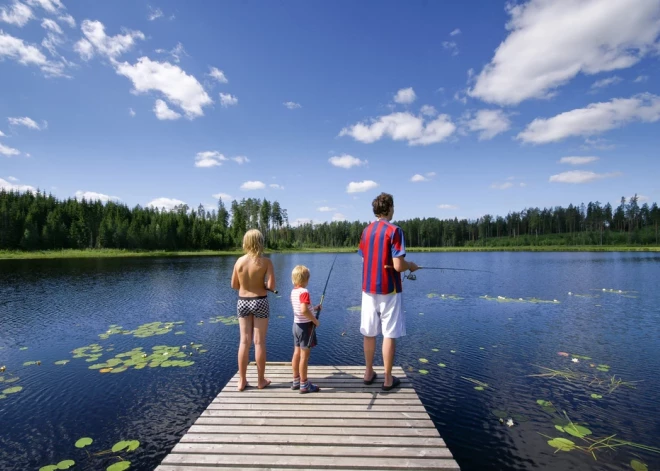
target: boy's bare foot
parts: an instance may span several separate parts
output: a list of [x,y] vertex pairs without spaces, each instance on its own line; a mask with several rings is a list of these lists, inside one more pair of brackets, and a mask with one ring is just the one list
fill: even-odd
[[264,379],[262,383],[261,380],[258,384],[258,389],[263,389],[267,387],[271,384],[271,380],[267,379]]
[[237,386],[237,390],[238,392],[242,392],[248,385],[247,380],[243,380],[239,379],[239,382]]

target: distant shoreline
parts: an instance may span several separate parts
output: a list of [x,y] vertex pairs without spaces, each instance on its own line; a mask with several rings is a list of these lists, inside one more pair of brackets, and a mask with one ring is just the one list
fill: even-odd
[[[100,249],[82,250],[68,249],[59,251],[35,251],[31,252],[13,251],[0,251],[0,260],[58,259],[99,258],[182,257],[237,256],[242,254],[241,250],[219,251],[136,251],[113,249]],[[406,250],[412,253],[453,252],[660,252],[660,246],[522,246],[520,247],[410,247]],[[309,248],[266,251],[268,253],[355,253],[358,248],[329,248]]]

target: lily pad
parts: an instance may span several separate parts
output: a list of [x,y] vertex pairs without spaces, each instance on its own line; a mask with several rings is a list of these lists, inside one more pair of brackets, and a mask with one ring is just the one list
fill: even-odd
[[185,334],[185,331],[179,331],[175,332],[175,335],[180,335]]
[[23,363],[23,366],[27,366],[36,365],[37,363],[37,361],[28,361]]
[[592,433],[589,429],[583,426],[572,423],[568,423],[570,424],[563,426],[555,425],[556,429],[569,434],[573,436],[578,438],[582,438],[588,435],[591,435]]
[[424,369],[422,369],[418,370],[419,373],[423,375],[425,375],[429,373],[429,371]]
[[76,441],[75,446],[77,448],[84,448],[84,447],[92,444],[93,443],[93,439],[88,437],[83,437]]
[[457,352],[454,350],[450,350],[450,353],[454,354]]
[[645,464],[637,460],[631,460],[630,465],[634,471],[648,471],[648,466]]
[[0,394],[0,400],[5,399],[8,397],[4,394]]
[[59,470],[63,470],[68,469],[75,465],[75,461],[71,460],[66,460],[59,462],[57,465],[57,469]]
[[8,388],[2,391],[2,394],[7,395],[17,393],[23,390],[23,387],[21,386],[16,386],[14,387]]
[[121,461],[119,462],[114,464],[108,467],[106,471],[123,471],[129,468],[131,463],[129,462],[131,461]]
[[14,378],[6,379],[4,382],[7,384],[13,383],[18,381],[21,379],[18,377],[12,377]]
[[19,350],[23,351],[28,350],[28,347],[20,347]]
[[442,363],[440,363],[437,365],[443,368],[447,367],[446,366],[446,364]]
[[540,399],[536,401],[537,403],[538,404],[543,407],[551,407],[552,405],[553,404],[549,401],[544,400]]
[[419,362],[424,363],[428,363],[428,359],[424,358],[420,358],[419,361]]
[[54,471],[58,470],[58,466],[56,465],[48,465],[40,468],[39,471]]
[[435,348],[433,348],[432,351],[435,352],[439,352],[439,349]]
[[56,365],[65,365],[69,362],[71,361],[69,360],[60,360],[53,363]]
[[598,394],[592,393],[591,396],[591,398],[596,399],[602,399],[603,396]]
[[121,441],[117,443],[112,447],[112,451],[115,452],[127,451],[128,452],[132,451],[138,448],[140,444],[140,442],[136,440],[129,440],[127,441]]
[[483,391],[484,389],[484,387],[480,386],[475,386],[474,389],[479,391]]
[[495,409],[491,411],[497,417],[503,419],[507,418],[509,414],[508,415],[507,411],[498,409]]
[[361,311],[361,306],[353,306],[346,309],[349,311]]
[[571,451],[576,447],[575,443],[570,440],[564,438],[558,437],[548,441],[548,444],[554,448],[558,451]]

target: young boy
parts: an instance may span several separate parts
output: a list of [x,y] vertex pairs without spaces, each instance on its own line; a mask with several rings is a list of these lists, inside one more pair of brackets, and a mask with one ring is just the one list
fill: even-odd
[[291,299],[294,315],[293,333],[294,339],[294,352],[292,360],[293,379],[292,390],[298,390],[302,394],[321,391],[319,387],[311,383],[307,377],[308,363],[312,346],[316,345],[315,327],[320,325],[316,315],[321,309],[320,305],[313,307],[307,287],[310,276],[309,268],[299,264],[292,270],[292,282],[294,287],[291,293]]

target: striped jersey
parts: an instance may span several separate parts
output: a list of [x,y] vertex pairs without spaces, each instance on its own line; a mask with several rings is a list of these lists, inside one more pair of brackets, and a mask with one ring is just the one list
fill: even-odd
[[291,297],[290,297],[294,315],[294,323],[306,323],[311,322],[308,318],[301,314],[301,304],[307,304],[310,311],[313,312],[312,308],[313,308],[308,290],[305,288],[299,287],[295,287],[291,292]]
[[394,268],[385,269],[384,265],[393,266],[393,258],[406,256],[404,238],[402,229],[386,220],[380,219],[366,226],[362,234],[358,252],[363,258],[363,265],[362,288],[363,292],[374,294],[402,293],[401,276]]

